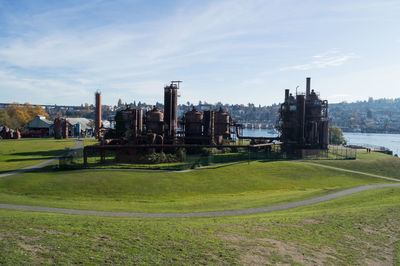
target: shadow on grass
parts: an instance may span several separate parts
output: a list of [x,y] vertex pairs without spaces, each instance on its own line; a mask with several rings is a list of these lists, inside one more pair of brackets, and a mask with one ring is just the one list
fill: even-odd
[[8,155],[21,157],[23,158],[16,158],[6,159],[2,162],[7,163],[11,163],[32,161],[33,163],[32,165],[20,166],[20,168],[3,170],[0,170],[0,174],[8,173],[9,172],[13,172],[22,169],[22,168],[34,166],[40,162],[35,163],[37,162],[34,161],[45,161],[50,160],[69,151],[69,149],[60,149],[56,150],[48,151],[26,152],[22,152],[10,154]]
[[4,161],[6,162],[17,162],[28,161],[43,160],[47,160],[52,159],[55,157],[53,156],[47,156],[47,157],[31,158],[26,158],[14,159],[10,159]]
[[[35,156],[50,157],[54,157],[59,155],[63,153],[68,151],[68,149],[57,149],[59,150],[43,151],[25,152],[13,153],[9,155],[16,156]],[[14,159],[12,160],[18,161],[18,159]]]

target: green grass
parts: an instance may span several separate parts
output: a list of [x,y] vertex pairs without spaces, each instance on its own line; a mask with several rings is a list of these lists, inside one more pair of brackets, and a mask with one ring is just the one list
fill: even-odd
[[212,218],[158,219],[97,217],[0,210],[0,264],[172,264],[187,265],[200,264],[221,265],[244,264],[339,265],[400,265],[400,188],[385,188],[361,193],[319,204],[285,211],[263,214],[244,216]]
[[[196,154],[191,153],[186,155],[184,161],[161,163],[123,163],[115,161],[116,153],[119,151],[109,150],[105,150],[105,162],[101,163],[100,160],[100,155],[99,151],[88,151],[87,164],[84,168],[89,169],[143,169],[166,170],[183,170],[224,163],[227,163],[243,161],[266,160],[264,159],[272,160],[276,160],[277,154],[273,153],[267,154],[264,152],[250,152],[250,157],[247,149],[240,148],[234,152],[224,152],[220,150],[220,153],[212,154],[204,154],[200,151]],[[66,166],[70,169],[83,169],[83,158],[80,158],[72,164]]]
[[62,140],[48,139],[40,139],[36,138],[34,139],[6,140],[0,140],[0,173],[14,170],[34,165],[54,157],[63,153],[68,149],[74,146],[75,143],[73,139]]
[[[190,154],[186,156],[186,160],[183,162],[157,163],[139,164],[141,163],[121,163],[115,162],[115,156],[114,152],[106,152],[105,163],[100,163],[99,155],[95,156],[88,156],[88,163],[86,168],[91,169],[142,169],[165,170],[175,170],[173,171],[191,169],[206,166],[218,164],[235,162],[244,161],[248,161],[249,156],[247,152],[227,153],[216,154],[210,155],[198,155]],[[261,159],[265,159],[265,154],[257,153],[259,154],[253,153],[250,159],[253,160]],[[75,169],[82,169],[83,165],[83,158],[76,162]]]
[[358,171],[380,175],[388,177],[400,178],[400,158],[376,152],[367,153],[363,150],[359,150],[357,153],[357,160],[313,160],[312,162],[336,167]]
[[280,161],[282,162],[264,162],[240,163],[218,166],[187,172],[146,172],[117,170],[113,171],[101,170],[66,171],[50,172],[43,171],[20,174],[0,179],[0,202],[29,205],[96,210],[148,212],[190,212],[224,210],[266,206],[300,200],[313,197],[351,187],[368,184],[386,182],[383,180],[362,175],[348,173],[300,163]]
[[[202,264],[268,264],[317,265],[335,264],[346,265],[400,265],[400,187],[369,191],[318,204],[285,211],[254,215],[212,218],[158,219],[98,217],[0,210],[0,264],[12,265],[21,264]],[[115,170],[40,171],[20,174],[0,179],[0,202],[30,205],[99,210],[150,212],[183,212],[236,209],[272,205],[309,198],[350,187],[386,181],[362,175],[354,174],[289,161],[267,162],[258,161],[217,166],[189,172],[146,172]],[[347,161],[312,161],[334,166],[395,177],[399,175],[398,159],[380,154],[359,154],[357,160]],[[26,160],[34,156],[26,154]]]
[[97,139],[93,138],[82,138],[80,139],[84,141],[84,146],[95,145],[96,145],[100,142]]

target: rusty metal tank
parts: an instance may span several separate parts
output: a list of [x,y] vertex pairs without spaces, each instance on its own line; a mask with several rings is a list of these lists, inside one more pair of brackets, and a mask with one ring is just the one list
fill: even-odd
[[325,120],[327,121],[322,121],[320,124],[320,138],[321,148],[323,149],[327,149],[329,145],[329,120]]
[[210,110],[206,111],[204,111],[203,122],[204,129],[203,132],[203,136],[205,136],[209,137],[213,139],[215,134],[215,112]]
[[54,138],[57,139],[62,139],[62,128],[61,119],[62,118],[58,117],[56,119],[55,117],[54,124]]
[[5,125],[0,133],[1,138],[6,139],[7,137],[7,133],[9,129],[8,129],[7,125]]
[[215,113],[215,136],[222,135],[224,139],[226,139],[230,137],[230,115],[226,112],[223,111],[221,107],[219,111]]
[[202,125],[203,117],[202,113],[198,111],[193,107],[194,108],[190,111],[186,112],[185,117],[185,136],[189,137],[194,136],[202,136]]
[[143,125],[143,121],[142,116],[143,113],[141,109],[132,109],[128,107],[128,108],[122,111],[122,113],[124,124],[126,130],[130,130],[131,137],[132,137],[135,141],[138,136],[142,134]]
[[70,125],[68,121],[65,119],[63,119],[61,125],[62,123],[62,138],[67,139],[69,138],[69,125]]
[[312,91],[306,101],[306,120],[318,121],[321,119],[322,115],[322,111],[323,101],[321,101],[318,95],[312,89]]
[[16,129],[16,131],[14,133],[14,139],[20,139],[21,138],[21,134],[19,130],[20,129]]
[[157,109],[158,108],[154,108],[146,113],[146,127],[147,133],[155,133],[161,135],[163,134],[163,128],[164,116],[163,112]]

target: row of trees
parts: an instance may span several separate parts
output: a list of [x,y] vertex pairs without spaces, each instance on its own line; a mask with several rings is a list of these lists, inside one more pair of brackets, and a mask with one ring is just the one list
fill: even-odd
[[44,109],[40,106],[34,106],[28,103],[22,105],[17,103],[13,103],[6,107],[7,108],[0,109],[0,126],[6,125],[10,128],[16,129],[22,127],[36,116],[38,115],[45,116],[48,120],[49,116]]

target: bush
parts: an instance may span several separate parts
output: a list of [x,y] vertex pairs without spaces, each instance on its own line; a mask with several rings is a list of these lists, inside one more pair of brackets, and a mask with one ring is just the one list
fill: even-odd
[[207,156],[216,154],[221,153],[219,152],[221,151],[216,148],[202,148],[201,150],[201,154],[203,155],[207,155]]
[[222,148],[221,152],[222,150],[222,153],[231,153],[231,151],[232,153],[231,148],[225,147],[226,148]]
[[176,151],[176,156],[179,161],[182,162],[186,161],[186,150],[183,148],[179,148],[177,152]]
[[346,141],[343,135],[343,133],[341,129],[335,126],[331,126],[329,129],[329,144],[338,145],[346,145],[347,142]]

